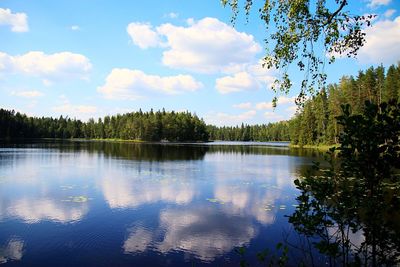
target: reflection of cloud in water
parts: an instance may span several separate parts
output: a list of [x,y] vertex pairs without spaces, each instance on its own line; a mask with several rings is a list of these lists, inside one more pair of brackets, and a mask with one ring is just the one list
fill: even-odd
[[223,209],[226,213],[243,216],[243,217],[248,216],[254,217],[258,222],[265,224],[272,224],[275,220],[276,209],[267,212],[264,208],[267,205],[272,205],[282,197],[280,190],[275,190],[259,191],[243,186],[233,186],[224,184],[216,185],[214,192],[214,197],[224,203]]
[[192,186],[186,183],[182,183],[178,180],[171,181],[165,180],[160,181],[136,179],[129,179],[123,176],[121,177],[112,176],[109,178],[104,178],[102,181],[102,188],[105,199],[111,208],[121,208],[136,207],[144,204],[153,203],[158,201],[162,201],[179,204],[187,204],[193,199],[195,192]]
[[[61,153],[57,150],[49,149],[21,149],[17,148],[10,153],[4,150],[0,150],[0,156],[6,159],[9,157],[9,161],[0,160],[1,174],[4,178],[4,183],[0,188],[0,220],[9,219],[19,219],[27,223],[37,223],[44,220],[48,220],[56,222],[64,223],[76,221],[82,219],[89,209],[88,203],[81,203],[63,202],[62,199],[69,199],[70,195],[75,196],[85,194],[90,190],[83,187],[81,182],[88,183],[86,177],[90,177],[88,170],[81,168],[84,166],[94,166],[98,158],[90,157],[84,151],[78,154],[68,153]],[[76,187],[66,188],[72,184],[77,184]]]
[[[149,232],[151,231],[141,228],[133,228],[128,238],[124,243],[123,248],[126,253],[132,253],[143,252],[151,246],[157,251],[164,253],[175,251],[183,251],[191,253],[196,257],[205,261],[210,261],[219,256],[230,251],[235,247],[242,246],[250,241],[256,234],[256,230],[249,219],[235,216],[230,216],[215,208],[209,207],[194,207],[186,210],[179,209],[163,211],[160,215],[160,230]],[[160,235],[164,234],[160,239]]]
[[63,223],[80,220],[88,211],[88,206],[83,203],[64,203],[60,201],[56,201],[49,199],[30,199],[26,198],[18,200],[13,204],[10,207],[7,211],[9,215],[14,217],[18,217],[28,223],[35,223],[44,220],[50,220]]
[[281,188],[287,187],[291,188],[293,185],[293,180],[296,176],[294,166],[294,160],[289,160],[287,155],[280,156],[278,155],[256,155],[248,154],[226,153],[215,153],[211,154],[206,154],[205,161],[210,163],[211,167],[216,175],[218,181],[236,180],[240,179],[245,181],[254,182],[267,182],[276,185]]
[[154,234],[149,231],[141,227],[137,227],[139,228],[132,229],[130,234],[128,238],[124,243],[123,248],[125,253],[131,253],[142,252],[146,251],[146,250],[148,246],[152,241],[153,235]]
[[16,239],[11,239],[7,244],[5,247],[0,247],[0,264],[15,260],[21,260],[23,255],[23,251],[24,243],[22,240]]

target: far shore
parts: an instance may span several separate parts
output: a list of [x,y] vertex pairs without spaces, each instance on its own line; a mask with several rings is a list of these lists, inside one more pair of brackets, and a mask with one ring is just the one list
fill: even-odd
[[224,142],[228,143],[232,142],[245,143],[255,143],[253,144],[262,143],[281,143],[288,142],[288,147],[298,149],[314,149],[323,151],[327,151],[336,145],[302,145],[304,146],[290,144],[289,141],[232,141],[220,140],[198,141],[169,141],[165,140],[157,141],[149,141],[137,139],[130,139],[108,138],[64,138],[16,138],[14,139],[0,139],[0,143],[2,141],[10,142],[15,141],[26,141],[33,140],[37,141],[41,140],[66,141],[91,142],[105,142],[128,143],[142,143],[142,144],[146,143],[167,144],[204,144],[216,142]]

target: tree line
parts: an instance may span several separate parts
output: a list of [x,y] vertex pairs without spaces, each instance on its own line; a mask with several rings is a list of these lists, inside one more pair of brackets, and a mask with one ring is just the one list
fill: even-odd
[[167,112],[163,109],[162,111],[153,112],[153,110],[146,112],[141,111],[112,116],[106,116],[97,120],[91,119],[87,122],[62,116],[58,118],[44,117],[29,117],[18,112],[0,109],[0,139],[23,138],[78,138],[101,139],[107,138],[133,140],[156,141],[166,140],[171,141],[208,141],[209,135],[206,126],[203,120],[188,112]]
[[241,126],[227,126],[219,127],[211,125],[208,126],[209,135],[211,140],[234,141],[289,141],[290,136],[289,133],[289,125],[288,121],[280,121],[280,122],[258,125],[253,125],[241,124]]
[[379,105],[384,102],[388,102],[393,99],[396,102],[400,102],[400,64],[396,65],[391,65],[386,72],[383,66],[375,67],[371,67],[365,71],[360,71],[356,77],[350,76],[346,76],[342,77],[338,84],[331,84],[321,90],[317,95],[305,102],[304,107],[298,112],[296,116],[289,121],[289,128],[290,140],[292,144],[301,145],[337,144],[339,134],[342,130],[342,126],[338,124],[337,117],[342,115],[341,105],[350,104],[351,114],[363,114],[366,101]]
[[235,141],[289,141],[295,145],[307,145],[336,144],[338,136],[342,129],[335,118],[342,114],[341,105],[350,104],[352,114],[363,114],[365,100],[379,105],[392,99],[400,102],[400,64],[390,66],[386,72],[383,66],[369,68],[365,71],[360,71],[356,77],[350,76],[345,76],[336,84],[331,84],[321,90],[317,95],[306,101],[291,120],[259,125],[248,125],[243,123],[239,126],[222,126],[206,125],[203,120],[188,112],[166,112],[165,110],[144,112],[141,111],[112,116],[106,116],[97,120],[91,119],[87,122],[60,116],[56,118],[43,117],[39,118],[27,116],[18,112],[0,109],[0,138],[4,139],[15,138],[87,138],[104,139],[108,138],[132,140],[157,141],[165,140],[174,141],[205,141],[212,140]]

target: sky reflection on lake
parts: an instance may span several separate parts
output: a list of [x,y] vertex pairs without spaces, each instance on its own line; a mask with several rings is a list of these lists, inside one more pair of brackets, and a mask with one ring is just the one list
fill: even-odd
[[[235,247],[246,246],[253,252],[277,243],[280,232],[288,228],[287,220],[284,216],[292,211],[296,192],[292,182],[304,166],[311,164],[314,155],[301,155],[286,148],[257,147],[253,148],[193,145],[182,145],[78,143],[69,142],[5,146],[0,149],[0,244],[0,263],[12,262],[21,266],[39,265],[44,266],[105,266],[112,265],[127,266],[138,264],[185,266],[190,263],[215,265],[219,264],[238,265],[238,258],[234,251]],[[273,238],[273,244],[265,243]]]

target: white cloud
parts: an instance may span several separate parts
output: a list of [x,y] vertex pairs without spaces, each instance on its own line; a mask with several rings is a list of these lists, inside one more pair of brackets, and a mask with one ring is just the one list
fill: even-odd
[[24,13],[12,13],[11,9],[6,9],[0,8],[0,25],[10,25],[11,27],[11,31],[16,32],[25,32],[29,31],[29,28],[27,20],[28,16]]
[[88,118],[92,116],[97,112],[98,112],[98,110],[96,106],[88,105],[75,105],[71,104],[68,98],[64,95],[60,95],[59,97],[60,103],[57,105],[52,107],[53,111],[58,113],[61,115],[67,115],[71,117],[84,118]]
[[97,108],[95,106],[87,105],[73,105],[69,103],[53,107],[53,110],[62,114],[72,115],[87,114],[92,114],[97,112]]
[[368,7],[373,8],[380,6],[384,6],[388,5],[391,1],[392,0],[370,0],[369,4],[368,2]]
[[33,90],[29,91],[19,91],[15,92],[15,91],[11,93],[12,95],[25,98],[35,98],[40,97],[44,95],[42,92],[36,90]]
[[250,109],[252,108],[252,104],[249,102],[243,102],[245,103],[241,103],[233,105],[234,108],[243,109]]
[[179,14],[174,12],[170,12],[170,13],[164,15],[164,17],[173,19],[178,18]]
[[[279,105],[294,104],[295,100],[295,97],[293,97],[279,96],[277,100],[277,105],[279,108]],[[273,104],[271,100],[270,102],[260,102],[256,104],[256,109],[260,110],[267,109],[271,109],[273,108]]]
[[[270,70],[262,67],[262,62],[260,61],[255,64],[245,64],[241,66],[237,66],[236,70],[237,72],[232,76],[226,76],[216,79],[216,88],[221,94],[225,94],[235,92],[252,90],[256,90],[264,86],[270,88],[275,79],[276,71],[271,69]],[[231,70],[234,71],[234,69]]]
[[204,119],[208,123],[206,124],[211,124],[219,126],[237,125],[247,121],[253,118],[258,113],[254,110],[250,110],[236,115],[219,112],[218,113],[214,112],[207,114]]
[[130,23],[127,27],[127,31],[132,40],[133,43],[138,46],[142,49],[146,49],[150,47],[155,47],[159,45],[160,41],[158,34],[152,29],[152,25],[148,23]]
[[226,94],[234,92],[253,90],[258,89],[260,85],[259,84],[255,79],[246,72],[241,72],[237,73],[232,76],[226,76],[221,78],[217,78],[215,88],[222,94]]
[[295,101],[295,97],[280,96],[279,98],[278,96],[278,101],[277,103],[282,105],[285,104],[293,104]]
[[156,75],[149,75],[139,70],[122,69],[116,68],[111,71],[111,73],[107,76],[105,85],[97,88],[98,92],[102,93],[106,98],[115,99],[125,99],[134,100],[140,98],[145,91],[151,90],[167,94],[177,94],[189,91],[189,92],[198,90],[203,86],[201,82],[196,81],[192,76],[188,75],[164,76],[164,77]]
[[400,16],[399,16],[393,20],[385,20],[376,22],[373,26],[365,30],[366,36],[366,41],[364,46],[360,49],[358,54],[358,58],[360,62],[365,63],[380,64],[378,63],[389,64],[396,63],[400,57],[400,50],[398,49],[400,46]]
[[157,46],[161,44],[161,37],[165,38],[166,42],[162,44],[166,49],[163,53],[162,63],[169,67],[203,73],[216,73],[222,71],[226,71],[238,65],[245,64],[252,61],[257,53],[261,51],[261,46],[255,41],[253,36],[243,32],[239,32],[231,26],[224,23],[215,18],[208,17],[197,21],[190,19],[187,27],[173,25],[169,23],[161,25],[154,30],[150,24],[136,22],[129,24],[127,30],[134,43],[143,49]]
[[263,67],[262,65],[263,61],[260,61],[256,64],[252,64],[247,67],[247,71],[253,75],[258,81],[262,82],[268,86],[269,87],[275,81],[277,72],[276,69],[268,69]]
[[285,117],[275,112],[270,112],[268,111],[264,113],[264,117],[269,121],[267,122],[276,122],[281,121],[285,119]]
[[88,79],[88,75],[92,67],[89,59],[82,55],[69,52],[62,52],[48,55],[40,51],[32,51],[22,55],[12,56],[2,52],[0,52],[0,75],[5,74],[22,74],[41,78],[45,84],[51,83],[51,81],[58,80],[83,79],[84,80]]
[[388,18],[392,17],[396,12],[396,10],[394,9],[388,9],[384,14],[385,17]]
[[270,102],[260,102],[256,104],[256,109],[260,110],[267,109],[271,109],[273,108],[273,104],[272,101]]
[[285,110],[288,117],[290,118],[297,112],[299,107],[297,105],[294,105],[287,107]]
[[69,28],[73,31],[79,31],[80,29],[81,28],[77,25],[73,25]]
[[192,26],[195,22],[194,18],[188,18],[186,21],[187,24],[191,26],[191,24]]

